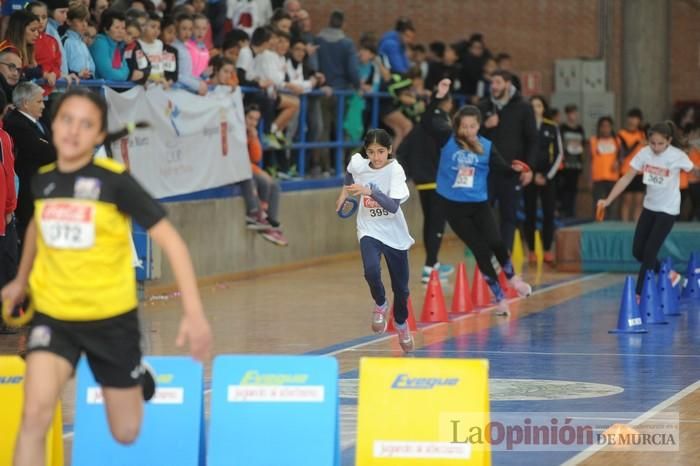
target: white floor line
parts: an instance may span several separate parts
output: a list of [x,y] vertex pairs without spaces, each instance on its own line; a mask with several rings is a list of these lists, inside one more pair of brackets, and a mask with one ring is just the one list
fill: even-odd
[[[440,352],[450,354],[456,353],[457,354],[465,353],[484,354],[526,355],[542,355],[546,356],[550,355],[561,356],[583,356],[587,357],[592,356],[621,356],[644,357],[677,358],[700,358],[700,355],[684,355],[662,354],[645,354],[623,353],[587,353],[565,352],[540,352],[518,351],[498,351],[476,350],[447,350],[441,349]],[[363,352],[385,352],[391,350],[369,349],[364,349]],[[416,352],[424,351],[426,352],[431,350],[422,350],[420,349]]]
[[[530,296],[535,296],[549,292],[557,289],[576,284],[583,283],[608,274],[604,272],[578,278],[573,280],[560,283],[541,289],[534,291]],[[374,344],[378,342],[385,341],[395,336],[392,334],[378,339],[360,343],[349,347],[322,354],[322,355],[331,356],[339,354],[348,351],[352,351],[362,347]],[[478,313],[472,313],[459,316],[449,321],[452,322],[456,322],[495,309],[495,305],[493,305],[480,309]],[[443,325],[448,323],[434,323],[420,328],[420,331],[424,331],[438,325]],[[513,298],[507,302],[515,302],[528,298]]]
[[[694,383],[663,401],[630,422],[629,425],[636,426],[655,416],[657,414],[694,391],[700,388],[700,379]],[[586,460],[602,449],[603,449],[605,445],[593,445],[581,452],[564,463],[560,466],[574,466]]]

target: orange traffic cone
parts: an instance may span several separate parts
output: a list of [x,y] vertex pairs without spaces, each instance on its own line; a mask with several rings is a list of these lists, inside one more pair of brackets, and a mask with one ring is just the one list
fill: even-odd
[[[407,302],[408,312],[408,318],[407,320],[409,328],[412,332],[417,330],[417,326],[414,314],[412,303],[410,295]],[[388,332],[395,331],[395,327],[393,315],[393,303],[389,317],[389,321],[387,329]]]
[[446,309],[445,302],[437,269],[431,272],[431,273],[427,288],[421,319],[421,322],[425,323],[440,322],[448,322],[449,320]]
[[515,298],[519,297],[517,291],[513,288],[509,286],[508,280],[505,275],[504,271],[501,269],[499,276],[499,283],[503,291],[503,292],[507,299]]
[[487,306],[491,304],[491,295],[489,287],[482,275],[478,265],[476,265],[474,273],[474,277],[472,283],[472,301],[474,306],[481,307]]
[[454,287],[454,292],[452,302],[451,312],[456,313],[470,313],[474,308],[471,297],[465,263],[461,262],[458,266]]

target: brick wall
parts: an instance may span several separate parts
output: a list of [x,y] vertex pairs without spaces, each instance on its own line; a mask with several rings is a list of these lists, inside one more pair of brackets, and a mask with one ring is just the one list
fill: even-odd
[[700,100],[700,2],[680,0],[673,0],[671,6],[671,67],[670,74],[672,103],[679,100]]
[[[342,9],[346,15],[346,32],[356,40],[363,32],[372,31],[378,35],[392,28],[397,17],[404,16],[412,18],[417,29],[419,42],[426,44],[434,40],[455,41],[466,37],[475,32],[483,32],[488,47],[495,53],[505,51],[513,55],[515,68],[520,71],[540,71],[543,78],[543,91],[548,94],[553,91],[553,63],[555,59],[580,57],[595,58],[599,52],[599,1],[594,0],[302,0],[303,5],[312,15],[314,31],[318,31],[326,25],[329,14],[334,9]],[[671,70],[671,100],[700,98],[700,8],[695,0],[671,0],[672,33]],[[612,0],[612,43],[609,88],[619,96],[623,80],[621,70],[621,54],[622,0]]]

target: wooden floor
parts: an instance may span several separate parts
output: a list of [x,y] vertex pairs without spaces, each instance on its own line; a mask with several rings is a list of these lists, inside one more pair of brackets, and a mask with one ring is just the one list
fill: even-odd
[[[537,290],[530,299],[513,301],[511,317],[497,317],[489,311],[453,318],[450,323],[425,326],[416,335],[416,357],[486,357],[490,360],[491,409],[495,417],[500,412],[623,412],[648,414],[638,420],[639,427],[668,412],[680,412],[681,431],[679,451],[670,453],[600,450],[518,453],[494,450],[493,465],[553,464],[619,465],[700,465],[700,392],[693,385],[700,377],[700,309],[687,310],[670,325],[657,327],[644,336],[612,336],[606,331],[616,325],[623,276],[606,274],[590,275],[560,274],[547,269],[525,273]],[[402,356],[395,335],[373,337],[368,324],[372,305],[358,258],[241,281],[203,287],[205,306],[215,332],[215,353],[332,354],[339,360],[341,381],[341,443],[344,465],[354,464],[357,368],[359,359],[365,356]],[[182,354],[173,344],[180,316],[176,294],[153,297],[141,309],[148,353],[165,355]],[[546,396],[535,401],[522,398],[511,379],[551,389],[553,381],[571,381],[571,387],[582,387],[580,397],[567,399]],[[411,254],[412,278],[411,282],[412,302],[419,317],[425,291],[419,280],[423,251],[417,247]],[[71,445],[74,389],[71,384],[63,395],[67,461]],[[464,259],[461,245],[449,241],[440,256],[444,262],[455,263]],[[22,343],[21,336],[0,336],[0,354],[15,353]],[[586,383],[610,387],[610,393],[585,392]],[[443,286],[448,306],[452,294],[450,281]],[[473,261],[467,262],[471,280]]]

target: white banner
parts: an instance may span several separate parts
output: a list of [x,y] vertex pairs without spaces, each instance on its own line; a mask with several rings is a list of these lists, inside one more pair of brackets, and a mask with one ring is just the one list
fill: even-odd
[[233,92],[225,87],[218,88],[204,98],[182,90],[164,90],[156,85],[148,89],[138,86],[120,94],[106,87],[105,94],[109,107],[108,119],[109,131],[121,130],[128,122],[146,121],[152,124],[150,128],[136,131],[128,137],[114,143],[112,149],[115,159],[125,163],[135,178],[156,198],[161,198],[190,193],[233,183],[251,178],[251,170],[247,147],[244,112],[240,87]]

